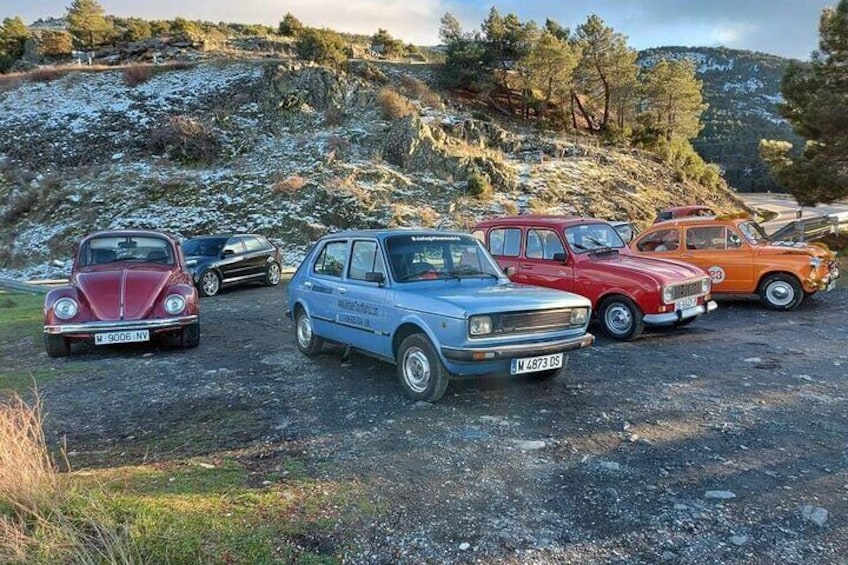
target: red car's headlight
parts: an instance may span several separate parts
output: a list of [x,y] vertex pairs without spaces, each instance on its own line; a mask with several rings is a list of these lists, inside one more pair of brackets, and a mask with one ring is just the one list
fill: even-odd
[[168,314],[175,315],[181,313],[185,309],[186,305],[186,301],[184,297],[178,294],[169,295],[165,300],[164,305],[165,310]]
[[68,297],[63,297],[56,301],[53,306],[53,311],[56,317],[63,320],[68,320],[74,317],[79,312],[79,307],[76,301]]

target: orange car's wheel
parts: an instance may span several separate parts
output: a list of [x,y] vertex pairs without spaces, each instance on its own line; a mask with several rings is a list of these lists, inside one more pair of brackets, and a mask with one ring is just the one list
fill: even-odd
[[780,311],[785,311],[792,310],[798,307],[804,298],[803,288],[796,277],[786,274],[779,273],[770,275],[764,278],[760,285],[759,294],[765,306],[770,309]]

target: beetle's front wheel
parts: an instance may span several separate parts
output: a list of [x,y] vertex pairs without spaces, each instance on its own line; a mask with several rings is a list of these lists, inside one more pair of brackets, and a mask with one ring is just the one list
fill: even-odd
[[45,349],[48,356],[54,358],[68,356],[70,353],[70,341],[62,335],[46,334],[45,332],[44,337]]

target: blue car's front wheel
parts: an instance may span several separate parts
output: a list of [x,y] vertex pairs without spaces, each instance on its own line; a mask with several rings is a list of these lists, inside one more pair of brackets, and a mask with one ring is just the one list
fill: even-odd
[[432,344],[425,334],[417,333],[405,338],[398,349],[397,358],[397,366],[398,376],[405,395],[414,400],[432,402],[439,400],[445,393],[449,379],[449,374],[439,358]]
[[298,349],[306,356],[312,357],[320,353],[323,345],[323,339],[313,333],[310,316],[303,310],[299,308],[296,318],[296,340]]

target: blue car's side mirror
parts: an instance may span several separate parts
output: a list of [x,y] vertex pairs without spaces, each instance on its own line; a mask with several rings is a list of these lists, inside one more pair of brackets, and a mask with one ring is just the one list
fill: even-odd
[[380,272],[367,272],[365,275],[366,282],[369,282],[381,284],[385,282],[385,277],[384,273]]

